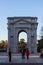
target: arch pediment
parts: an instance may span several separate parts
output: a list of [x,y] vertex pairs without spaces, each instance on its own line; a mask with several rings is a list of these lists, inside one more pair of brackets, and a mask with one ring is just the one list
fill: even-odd
[[31,22],[24,19],[20,19],[15,21],[14,19],[14,23],[17,24],[27,24]]

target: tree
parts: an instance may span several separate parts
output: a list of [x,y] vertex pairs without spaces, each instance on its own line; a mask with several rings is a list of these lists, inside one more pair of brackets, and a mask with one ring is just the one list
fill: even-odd
[[26,41],[23,39],[24,38],[20,39],[20,43],[24,43]]
[[41,36],[40,34],[41,38],[42,39],[38,40],[38,50],[40,53],[40,49],[43,49],[43,27],[41,27]]
[[2,39],[2,47],[4,47],[5,43],[4,39],[3,41]]
[[21,49],[26,47],[26,43],[24,39],[23,38],[21,39],[20,40],[18,44],[19,49],[21,50]]
[[5,40],[4,48],[5,46],[7,49],[8,43],[8,42],[9,41]]
[[43,49],[43,27],[41,27],[41,45]]
[[7,47],[8,45],[8,41],[7,40],[3,41],[5,40],[1,40],[0,45],[0,47]]

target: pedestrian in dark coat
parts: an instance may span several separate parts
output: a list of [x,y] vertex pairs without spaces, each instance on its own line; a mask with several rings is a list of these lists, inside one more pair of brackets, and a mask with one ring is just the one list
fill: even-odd
[[43,58],[43,51],[41,51],[40,57]]
[[26,58],[25,57],[25,49],[22,49],[22,59]]
[[29,51],[27,47],[26,52],[26,56],[28,60],[29,57]]
[[9,47],[8,54],[9,58],[9,62],[11,62],[11,49]]

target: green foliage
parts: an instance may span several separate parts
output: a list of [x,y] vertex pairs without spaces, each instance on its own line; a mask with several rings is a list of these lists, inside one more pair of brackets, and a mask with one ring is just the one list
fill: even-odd
[[18,42],[18,47],[21,51],[23,47],[24,49],[26,47],[26,43],[24,39],[20,39],[19,44]]
[[43,51],[43,47],[42,49],[39,50],[42,51]]
[[38,43],[37,47],[39,47],[37,49],[39,53],[42,48],[43,50],[43,35],[39,41],[38,39]]
[[7,49],[8,41],[6,40],[7,41],[1,40],[0,45],[0,51],[8,50]]

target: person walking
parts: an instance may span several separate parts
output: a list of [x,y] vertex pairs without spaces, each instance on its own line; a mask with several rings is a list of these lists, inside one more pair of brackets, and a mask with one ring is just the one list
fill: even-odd
[[22,59],[26,58],[25,57],[25,51],[22,47]]
[[40,57],[43,58],[43,48],[41,51]]
[[8,54],[9,58],[9,62],[11,62],[11,49],[9,47]]
[[26,52],[26,56],[28,60],[29,57],[29,51],[27,47]]

